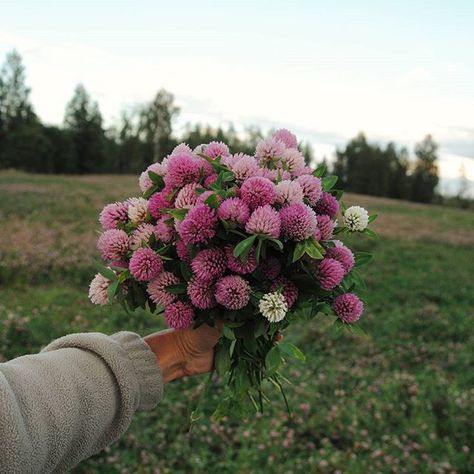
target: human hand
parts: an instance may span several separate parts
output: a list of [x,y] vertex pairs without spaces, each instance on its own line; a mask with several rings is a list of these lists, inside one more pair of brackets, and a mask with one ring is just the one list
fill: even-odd
[[144,339],[156,356],[157,362],[162,371],[164,382],[167,383],[177,378],[209,372],[213,368],[214,352],[214,347],[218,342],[220,335],[220,329],[204,324],[195,329],[191,327],[180,331],[170,330],[163,331],[146,336]]

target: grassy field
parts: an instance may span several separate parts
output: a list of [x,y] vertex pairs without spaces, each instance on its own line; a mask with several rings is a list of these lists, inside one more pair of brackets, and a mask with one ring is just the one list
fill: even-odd
[[[137,416],[127,434],[114,446],[77,467],[75,473],[303,473],[472,473],[474,441],[474,286],[474,214],[466,211],[358,196],[348,196],[347,202],[357,202],[380,215],[373,228],[383,237],[378,241],[361,238],[352,243],[359,249],[371,249],[375,254],[374,262],[364,271],[368,282],[367,309],[362,324],[367,336],[334,335],[323,320],[291,328],[285,337],[299,345],[308,357],[307,363],[287,365],[286,374],[295,383],[286,390],[295,415],[289,419],[279,399],[264,415],[242,421],[201,422],[189,433],[189,415],[202,391],[204,378],[177,381],[167,386],[165,398],[155,411]],[[38,176],[9,172],[0,175],[0,361],[37,350],[52,339],[71,332],[131,330],[144,334],[162,327],[162,323],[141,312],[128,316],[118,307],[95,307],[87,301],[87,286],[94,272],[90,259],[96,255],[95,246],[98,213],[104,204],[138,193],[135,177],[111,176],[66,177]],[[218,386],[211,395],[215,401],[221,394]]]

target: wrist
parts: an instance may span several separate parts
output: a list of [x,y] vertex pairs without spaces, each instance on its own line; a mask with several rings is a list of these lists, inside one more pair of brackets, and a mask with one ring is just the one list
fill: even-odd
[[179,333],[172,330],[164,331],[145,337],[144,339],[154,353],[156,358],[157,363],[161,370],[164,384],[168,383],[176,379],[184,376],[185,359],[181,350],[181,342],[179,339]]

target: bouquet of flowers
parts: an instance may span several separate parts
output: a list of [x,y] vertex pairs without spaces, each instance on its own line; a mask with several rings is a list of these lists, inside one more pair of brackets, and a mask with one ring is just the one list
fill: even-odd
[[264,388],[268,382],[284,395],[280,367],[287,357],[304,360],[304,354],[295,346],[280,339],[280,333],[294,321],[325,315],[334,318],[336,327],[354,330],[363,310],[363,302],[354,292],[365,287],[357,268],[368,262],[371,256],[365,252],[354,253],[337,238],[348,233],[376,234],[366,227],[375,217],[359,206],[346,208],[341,200],[342,192],[333,189],[338,177],[327,175],[324,165],[314,170],[306,165],[295,136],[287,130],[281,129],[259,143],[253,156],[240,153],[232,154],[225,143],[214,142],[192,149],[185,144],[178,145],[169,156],[147,168],[138,179],[142,196],[106,205],[99,218],[103,231],[98,240],[98,248],[105,263],[91,282],[89,296],[93,303],[104,305],[116,300],[127,309],[145,308],[155,315],[163,315],[168,326],[178,330],[193,325],[222,323],[222,335],[215,354],[215,369],[227,381],[228,389],[218,409],[219,413],[246,404],[261,410],[266,399]]

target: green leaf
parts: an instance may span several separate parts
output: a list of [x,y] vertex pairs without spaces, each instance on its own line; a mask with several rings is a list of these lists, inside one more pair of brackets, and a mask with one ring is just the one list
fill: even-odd
[[117,277],[114,271],[107,267],[103,265],[99,262],[95,261],[94,263],[99,273],[108,279],[112,281],[116,279]]
[[365,252],[359,251],[361,252],[356,252],[354,253],[355,259],[355,267],[359,267],[364,265],[371,261],[373,257],[371,253],[367,252]]
[[107,290],[108,298],[111,304],[119,286],[119,280],[114,280],[109,286]]
[[231,171],[227,171],[223,173],[222,178],[223,182],[228,182],[233,180],[234,179],[234,175]]
[[359,288],[365,290],[367,289],[366,285],[362,277],[358,271],[354,269],[350,272],[351,278],[352,276],[352,281],[358,289]]
[[177,284],[178,285],[174,285],[166,286],[166,291],[173,294],[181,294],[186,293],[186,289],[183,285]]
[[181,274],[185,281],[189,281],[192,277],[193,276],[191,268],[189,264],[183,261],[181,261],[180,264],[180,270]]
[[266,369],[265,376],[268,377],[272,375],[277,372],[282,363],[281,353],[279,347],[275,345],[267,354],[265,360],[265,365]]
[[292,263],[293,263],[299,260],[305,253],[305,241],[301,241],[296,243],[293,253]]
[[231,359],[235,348],[235,347],[237,340],[235,339],[234,338],[231,342],[229,349],[229,355]]
[[319,178],[322,177],[324,175],[327,169],[326,165],[323,163],[317,167],[315,171],[313,171],[312,175]]
[[211,194],[204,202],[205,204],[214,209],[217,209],[219,206],[219,201],[216,194]]
[[347,324],[349,331],[357,335],[362,336],[367,336],[366,332],[357,324]]
[[221,344],[215,355],[215,361],[214,361],[216,369],[219,375],[225,375],[229,369],[231,361],[230,358],[229,349],[227,344]]
[[260,318],[256,323],[254,333],[254,337],[257,338],[265,334],[267,329],[267,322],[264,318]]
[[274,243],[275,243],[278,248],[282,251],[283,251],[284,247],[282,242],[278,239],[272,238],[267,238],[267,240],[269,240]]
[[318,259],[318,260],[323,258],[323,255],[319,248],[316,244],[316,241],[312,238],[308,238],[305,242],[305,251],[310,257],[314,259]]
[[283,341],[278,344],[278,348],[279,347],[281,351],[294,358],[302,362],[306,362],[306,357],[302,351],[297,347],[289,342]]
[[257,236],[258,235],[253,235],[238,243],[233,252],[234,257],[239,257],[249,251],[250,248],[254,242]]
[[329,175],[331,176],[327,176],[322,179],[322,187],[325,192],[326,192],[332,189],[338,180],[338,177],[334,175]]
[[167,209],[166,212],[171,215],[175,218],[182,221],[189,211],[189,209]]
[[153,194],[159,190],[159,186],[155,185],[154,185],[149,188],[143,193],[143,197],[146,199],[150,198],[152,194]]
[[370,229],[366,228],[362,233],[369,236],[370,237],[378,239],[379,238],[378,234]]
[[235,340],[236,338],[233,330],[232,329],[225,325],[223,325],[222,329],[222,333],[227,339],[231,340]]
[[378,214],[372,214],[374,215],[370,215],[368,221],[370,223],[371,223],[376,220],[376,219],[378,216]]
[[153,184],[157,185],[161,188],[164,184],[163,178],[154,172],[150,170],[148,172],[148,176],[149,176]]

